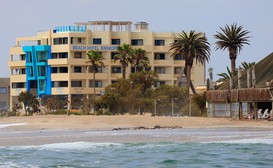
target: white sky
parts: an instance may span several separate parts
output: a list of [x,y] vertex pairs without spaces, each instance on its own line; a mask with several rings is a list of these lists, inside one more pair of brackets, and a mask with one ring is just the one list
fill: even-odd
[[188,31],[193,30],[205,32],[211,44],[211,51],[210,61],[207,65],[207,69],[211,66],[214,70],[214,80],[219,78],[216,74],[226,72],[226,66],[230,66],[228,51],[215,51],[215,40],[213,36],[218,30],[226,24],[236,23],[243,26],[247,30],[251,32],[250,46],[245,46],[239,55],[237,61],[237,66],[244,62],[258,62],[272,52],[273,48],[273,12],[272,8],[273,4],[273,0],[176,0],[0,0],[0,17],[1,23],[0,36],[1,40],[0,53],[0,77],[9,77],[9,71],[8,64],[10,47],[14,45],[16,37],[36,36],[37,31],[52,29],[57,26],[68,25],[72,25],[76,22],[80,22],[102,20],[125,21],[131,21],[134,23],[140,21],[148,22],[151,31],[162,32],[179,32],[182,30]]

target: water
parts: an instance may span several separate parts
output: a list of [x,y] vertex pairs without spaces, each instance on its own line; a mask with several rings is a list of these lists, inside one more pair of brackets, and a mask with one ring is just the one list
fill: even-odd
[[[263,167],[272,167],[273,161],[273,132],[265,130],[236,129],[230,128],[223,128],[221,129],[189,129],[167,130],[137,130],[109,131],[71,132],[67,134],[59,134],[55,132],[45,132],[46,138],[54,133],[58,137],[67,137],[73,135],[71,141],[80,139],[84,139],[88,141],[81,141],[53,143],[39,145],[5,146],[0,147],[0,168],[82,168],[151,168],[202,167],[248,167],[252,168]],[[33,144],[37,143],[37,137],[41,138],[40,134],[16,133],[15,132],[10,135],[16,134],[18,138],[20,134],[29,135],[33,136]],[[97,140],[102,142],[95,142]]]

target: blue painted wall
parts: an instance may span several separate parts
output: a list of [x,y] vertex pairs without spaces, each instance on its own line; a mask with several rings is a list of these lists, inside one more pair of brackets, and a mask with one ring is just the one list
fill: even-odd
[[52,86],[51,81],[51,68],[49,64],[48,66],[48,61],[51,57],[51,46],[47,45],[37,45],[35,46],[25,46],[24,45],[23,50],[26,54],[26,87],[27,91],[30,91],[30,82],[32,81],[36,81],[37,83],[37,93],[38,97],[41,97],[41,95],[51,95],[51,90]]

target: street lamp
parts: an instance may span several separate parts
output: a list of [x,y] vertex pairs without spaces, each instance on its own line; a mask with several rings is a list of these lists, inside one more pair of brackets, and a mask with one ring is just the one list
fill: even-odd
[[172,118],[174,115],[174,105],[173,104],[174,100],[177,100],[179,98],[171,98],[172,108]]

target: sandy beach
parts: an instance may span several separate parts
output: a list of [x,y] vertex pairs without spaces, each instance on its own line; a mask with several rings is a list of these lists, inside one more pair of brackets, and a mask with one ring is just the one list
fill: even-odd
[[[125,143],[148,142],[174,141],[177,142],[204,142],[213,141],[245,139],[254,138],[262,138],[266,135],[268,136],[272,135],[273,129],[273,122],[271,121],[259,120],[261,121],[249,120],[240,121],[227,118],[186,117],[167,117],[163,116],[159,117],[153,117],[149,115],[127,115],[105,116],[84,116],[46,115],[39,115],[35,116],[21,116],[4,118],[0,118],[0,146],[4,146],[39,145],[57,143],[84,142],[110,142]],[[273,137],[267,137],[270,139]]]
[[273,129],[273,122],[271,121],[261,120],[257,121],[253,120],[245,120],[241,121],[235,120],[228,118],[217,118],[195,117],[167,117],[163,116],[157,117],[153,117],[149,115],[126,115],[104,116],[94,116],[90,115],[86,116],[78,116],[72,115],[68,116],[64,115],[38,115],[34,116],[15,116],[17,117],[0,118],[0,124],[8,124],[25,123],[22,125],[18,125],[6,127],[1,129],[9,130],[26,131],[46,129],[51,130],[111,130],[115,128],[128,128],[132,129],[137,127],[154,128],[155,126],[166,127],[196,128],[204,128],[227,127],[243,127],[258,128]]

